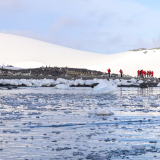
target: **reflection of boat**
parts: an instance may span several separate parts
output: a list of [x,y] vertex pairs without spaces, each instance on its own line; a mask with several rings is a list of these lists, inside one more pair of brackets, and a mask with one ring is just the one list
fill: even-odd
[[72,85],[69,87],[89,87],[93,88],[99,84],[100,83],[95,83],[91,85]]
[[158,83],[142,83],[140,84],[139,84],[135,85],[137,84],[124,85],[118,85],[118,87],[137,87],[144,88],[153,87],[157,87]]

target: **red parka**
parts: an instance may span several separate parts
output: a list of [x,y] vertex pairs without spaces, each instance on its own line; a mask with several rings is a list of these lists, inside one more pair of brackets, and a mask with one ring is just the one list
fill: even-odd
[[123,71],[122,70],[118,71],[121,73],[119,74],[123,74]]

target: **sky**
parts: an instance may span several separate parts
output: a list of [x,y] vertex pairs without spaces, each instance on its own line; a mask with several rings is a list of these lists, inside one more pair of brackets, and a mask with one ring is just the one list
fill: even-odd
[[122,52],[139,48],[149,48],[160,47],[160,1],[158,0],[87,0],[18,0],[0,0],[0,32],[4,33],[17,35],[35,39],[55,44],[66,47],[92,52],[107,54],[119,53]]

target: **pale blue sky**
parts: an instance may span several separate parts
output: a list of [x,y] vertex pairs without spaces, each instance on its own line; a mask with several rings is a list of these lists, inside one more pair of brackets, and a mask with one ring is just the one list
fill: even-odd
[[85,0],[0,0],[0,32],[18,35],[36,39],[71,48],[106,54],[122,52],[132,49],[145,47],[147,48],[160,47],[160,1],[156,0]]

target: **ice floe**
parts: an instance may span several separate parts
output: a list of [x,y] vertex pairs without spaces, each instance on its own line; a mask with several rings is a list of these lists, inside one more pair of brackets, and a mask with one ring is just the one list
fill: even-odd
[[59,84],[54,87],[57,89],[61,89],[68,90],[69,88],[69,86],[64,84]]
[[96,109],[93,109],[87,113],[92,114],[103,116],[110,116],[115,114],[109,110],[105,108],[100,108]]
[[110,85],[112,84],[105,82],[101,82],[103,83],[99,83],[98,85],[94,87],[91,93],[96,94],[111,94],[115,93],[116,89],[117,91],[116,85]]
[[146,148],[142,145],[136,145],[131,147],[134,149],[139,150],[145,150]]

